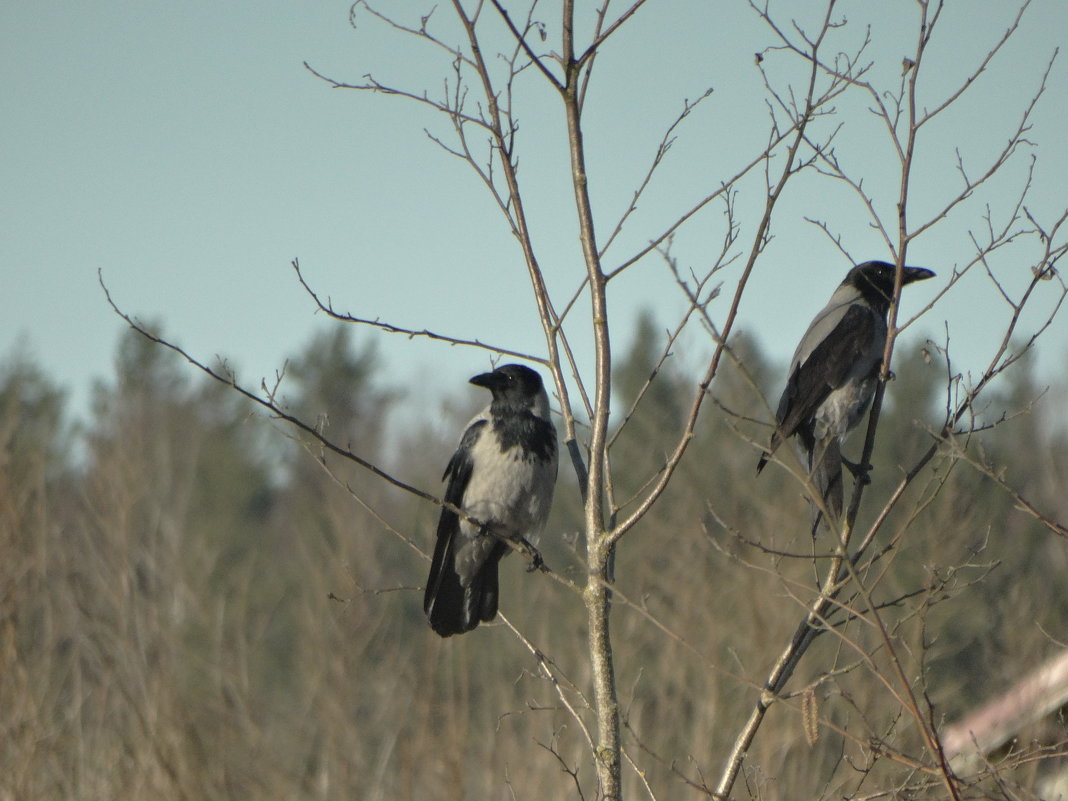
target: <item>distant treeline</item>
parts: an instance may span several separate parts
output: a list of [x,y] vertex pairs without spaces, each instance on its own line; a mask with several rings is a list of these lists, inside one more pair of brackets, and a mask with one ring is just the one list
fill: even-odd
[[[540,799],[577,797],[576,784],[590,780],[585,740],[530,648],[552,660],[577,706],[589,686],[583,606],[565,583],[525,572],[518,556],[504,562],[502,614],[530,646],[501,623],[446,642],[430,633],[420,603],[437,509],[336,456],[161,348],[131,333],[121,341],[114,375],[97,383],[85,423],[71,424],[60,387],[25,358],[13,356],[0,373],[0,799]],[[656,769],[625,777],[632,797],[643,797],[645,780],[663,798],[701,798],[701,773],[714,774],[816,585],[812,559],[830,547],[811,538],[802,486],[781,466],[754,473],[771,414],[763,397],[777,397],[783,375],[750,342],[739,338],[715,383],[693,444],[666,495],[619,549],[614,626],[625,747]],[[937,717],[956,719],[1064,642],[1068,606],[1068,544],[1015,505],[1003,481],[1055,519],[1068,520],[1068,459],[1063,385],[1044,391],[1023,363],[982,411],[985,430],[958,441],[908,491],[878,534],[880,559],[864,565],[882,614],[908,648],[906,670],[921,678]],[[904,754],[919,747],[882,675],[884,654],[859,605],[807,655],[793,686],[810,688],[807,700],[785,701],[754,746],[746,785],[753,797],[790,799],[852,796],[859,768],[848,761],[860,737],[875,738]],[[289,361],[278,393],[289,411],[394,476],[434,494],[470,401],[463,376],[439,384],[442,395],[407,396],[366,342],[340,325],[318,335]],[[646,317],[615,369],[616,421],[629,420],[612,448],[613,504],[621,508],[655,475],[680,428],[698,382],[669,360],[643,393],[663,343],[653,319]],[[911,336],[900,339],[859,524],[867,526],[940,424],[954,387],[937,355]],[[580,496],[566,453],[542,553],[559,577],[580,575]],[[425,406],[425,426],[390,416],[399,399]],[[872,782],[901,764],[889,758],[862,766]],[[1004,781],[1025,783],[1042,765],[1023,763]],[[1064,728],[1034,736],[1064,741]],[[815,738],[805,716],[821,720]]]

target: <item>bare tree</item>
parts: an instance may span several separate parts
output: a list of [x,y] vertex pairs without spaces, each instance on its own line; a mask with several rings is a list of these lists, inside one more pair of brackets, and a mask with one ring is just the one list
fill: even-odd
[[[923,672],[923,645],[909,641],[905,621],[921,621],[947,581],[886,589],[896,553],[955,465],[974,465],[995,478],[1000,475],[968,446],[974,437],[1002,422],[981,405],[991,386],[1032,347],[1059,312],[1068,288],[1054,265],[1068,247],[1063,227],[1068,212],[1031,209],[1028,200],[1037,161],[1027,134],[1054,64],[1053,56],[1038,70],[1038,82],[989,136],[1001,145],[977,157],[954,153],[957,180],[936,186],[918,176],[917,160],[940,156],[924,151],[925,132],[946,117],[992,68],[1031,4],[1025,0],[990,51],[968,54],[970,68],[954,91],[933,98],[927,87],[928,61],[940,46],[944,5],[920,0],[910,9],[912,40],[895,42],[908,55],[891,66],[869,53],[878,32],[850,20],[834,0],[805,20],[784,17],[768,5],[750,4],[770,40],[754,57],[764,85],[767,126],[745,134],[751,152],[709,182],[703,197],[677,207],[669,221],[627,237],[639,223],[636,213],[693,113],[715,96],[708,89],[670,119],[626,208],[614,216],[593,206],[588,156],[597,149],[583,122],[598,59],[654,8],[640,0],[620,8],[577,9],[573,0],[561,0],[552,23],[535,1],[522,9],[500,2],[454,2],[408,19],[360,0],[351,9],[352,20],[439,52],[450,67],[439,89],[390,85],[369,74],[354,82],[306,68],[334,88],[384,95],[417,104],[446,125],[427,130],[432,142],[470,167],[493,199],[519,250],[545,338],[542,354],[380,320],[372,310],[351,314],[336,308],[293,261],[297,280],[319,309],[337,320],[419,340],[469,347],[541,364],[552,376],[573,482],[581,492],[583,577],[577,584],[546,566],[542,571],[585,605],[586,647],[549,655],[519,627],[508,624],[577,726],[596,774],[595,790],[584,785],[562,751],[549,746],[582,797],[622,799],[628,764],[640,792],[658,798],[647,772],[656,765],[699,794],[729,799],[773,704],[797,708],[811,742],[829,725],[864,756],[852,788],[857,795],[911,790],[962,798],[964,785],[946,760]],[[714,723],[731,743],[721,754],[692,755],[693,772],[660,753],[627,715],[620,691],[611,621],[619,606],[641,618],[647,637],[680,643],[703,660],[713,661],[669,620],[614,577],[615,553],[638,532],[677,476],[726,365],[745,377],[746,363],[736,347],[743,298],[756,272],[775,269],[766,253],[788,189],[801,184],[832,192],[842,189],[900,268],[914,245],[952,216],[967,218],[968,238],[945,260],[937,296],[915,317],[901,321],[895,293],[880,379],[863,441],[860,463],[871,463],[897,335],[954,300],[963,277],[980,272],[1004,302],[1000,342],[983,367],[957,365],[948,339],[927,345],[930,357],[944,366],[945,414],[893,485],[884,489],[856,482],[834,542],[816,542],[806,554],[789,550],[750,516],[728,511],[722,498],[706,497],[709,531],[748,548],[738,566],[771,575],[797,622],[760,679],[733,674],[748,694],[749,713]],[[523,91],[533,85],[551,91],[564,124],[582,272],[553,283],[538,258],[545,245],[532,233],[519,157],[526,145],[519,124]],[[664,264],[663,283],[685,299],[685,311],[672,323],[648,380],[613,414],[613,346],[620,333],[608,288],[634,271]],[[655,449],[662,457],[648,475],[629,475],[612,453],[686,331],[703,331],[708,357],[687,380],[687,411]],[[249,387],[157,335],[116,307],[129,324],[338,453],[420,499],[441,505],[441,499],[382,468],[285,409],[273,386]],[[891,721],[877,721],[857,702],[858,725],[840,725],[820,713],[817,689],[850,680],[893,698]],[[751,380],[750,409],[730,409],[735,431],[756,456],[768,429],[754,423],[770,417],[761,387]],[[788,693],[802,658],[824,632],[835,640],[809,685]],[[717,247],[680,259],[674,237],[696,225],[716,230]],[[1016,504],[1058,536],[1066,527],[1007,480],[997,478]],[[852,264],[855,237],[831,219],[809,218]],[[811,494],[811,482],[799,462],[784,456],[781,463],[801,491]],[[584,373],[576,354],[578,341],[593,343],[593,369]],[[887,733],[900,727],[913,733],[907,749],[893,747]],[[819,573],[818,587],[797,578],[799,565]],[[1018,175],[1012,200],[1004,200],[1005,173]],[[590,686],[576,679],[586,662]],[[918,482],[922,497],[904,500]],[[888,761],[899,773],[874,769]],[[996,181],[999,203],[989,202]],[[397,531],[415,549],[420,542]]]

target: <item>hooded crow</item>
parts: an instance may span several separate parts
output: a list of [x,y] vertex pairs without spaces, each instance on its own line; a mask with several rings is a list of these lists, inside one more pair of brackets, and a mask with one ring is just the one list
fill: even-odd
[[463,511],[468,519],[443,506],[438,525],[436,544],[424,598],[424,610],[434,631],[443,637],[470,631],[482,621],[492,620],[498,612],[498,562],[511,549],[505,539],[532,545],[542,530],[551,505],[558,467],[556,430],[550,420],[548,398],[539,374],[523,365],[510,364],[470,379],[470,383],[489,389],[493,401],[470,422],[442,477],[448,480],[444,500]]
[[[837,518],[841,514],[843,502],[841,443],[863,418],[873,397],[887,337],[887,315],[893,294],[896,267],[882,261],[869,261],[851,269],[833,294],[828,304],[815,318],[802,338],[792,358],[787,384],[780,399],[776,415],[776,427],[767,450],[760,458],[757,469],[758,474],[782,442],[796,434],[808,459],[810,475],[823,500],[823,508]],[[903,267],[902,285],[932,277],[935,273],[924,268]],[[813,534],[821,516],[820,504],[814,503]],[[855,473],[857,467],[846,461]]]

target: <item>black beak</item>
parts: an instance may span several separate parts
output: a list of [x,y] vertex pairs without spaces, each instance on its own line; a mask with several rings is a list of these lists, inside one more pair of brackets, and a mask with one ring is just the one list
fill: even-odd
[[934,272],[928,269],[919,267],[913,267],[905,266],[903,270],[902,284],[905,285],[916,281],[925,280],[935,276]]
[[469,382],[474,385],[486,388],[491,390],[499,384],[499,377],[493,372],[476,375],[469,380]]

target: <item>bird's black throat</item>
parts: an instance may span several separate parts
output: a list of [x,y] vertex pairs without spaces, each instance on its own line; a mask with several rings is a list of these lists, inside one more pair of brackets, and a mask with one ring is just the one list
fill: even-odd
[[550,422],[533,414],[528,409],[518,412],[513,409],[501,410],[491,407],[492,423],[503,454],[517,447],[525,458],[536,460],[550,460],[556,452],[555,430]]

